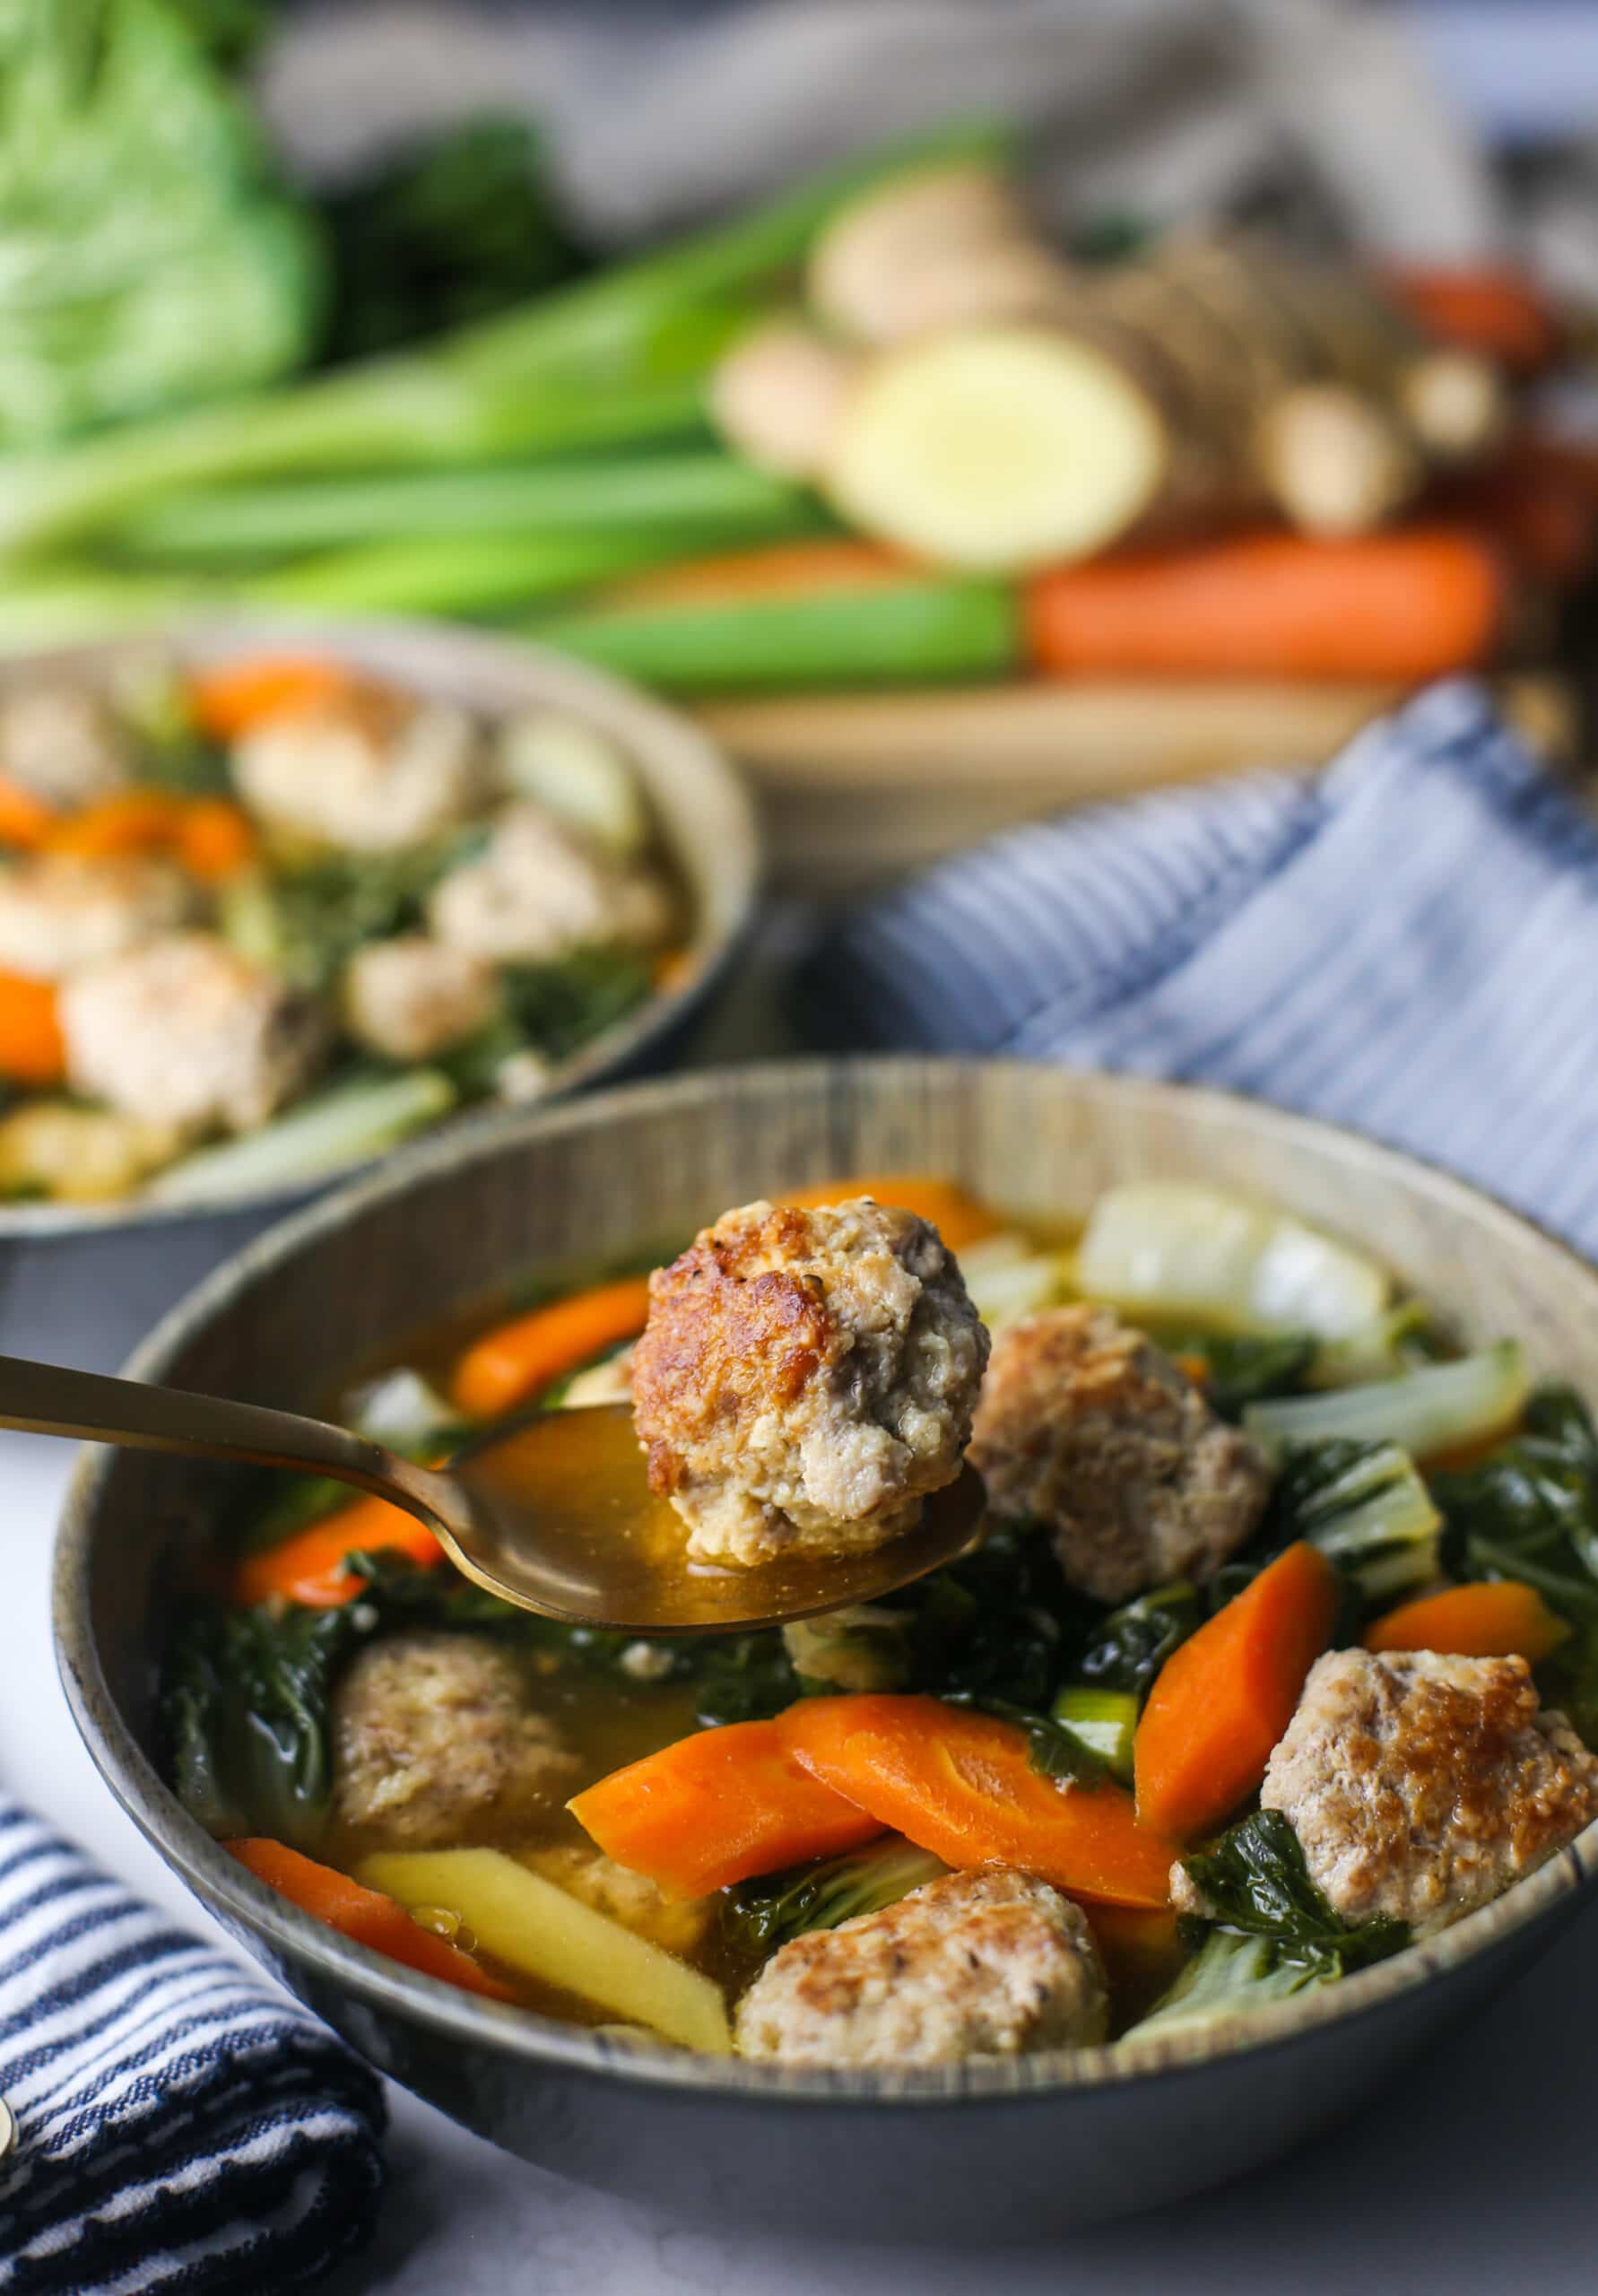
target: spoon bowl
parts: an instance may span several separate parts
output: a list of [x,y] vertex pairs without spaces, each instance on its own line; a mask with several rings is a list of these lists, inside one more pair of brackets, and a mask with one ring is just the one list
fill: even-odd
[[781,1557],[749,1567],[722,1568],[688,1561],[683,1524],[667,1501],[651,1493],[630,1405],[613,1404],[535,1414],[508,1433],[495,1434],[456,1457],[445,1476],[469,1509],[469,1536],[460,1535],[457,1500],[439,1525],[446,1547],[463,1573],[503,1599],[569,1623],[656,1634],[735,1631],[773,1625],[885,1596],[954,1558],[971,1544],[986,1500],[980,1479],[971,1468],[926,1500],[914,1528],[869,1552],[827,1556]]
[[568,1624],[639,1635],[744,1631],[832,1610],[891,1592],[951,1559],[972,1542],[984,1506],[983,1484],[970,1467],[925,1502],[915,1528],[868,1552],[789,1559],[730,1570],[690,1563],[680,1518],[651,1490],[628,1404],[536,1413],[468,1447],[444,1470],[421,1466],[350,1431],[298,1414],[18,1359],[0,1356],[0,1427],[133,1448],[188,1453],[333,1477],[405,1509],[434,1533],[458,1570],[510,1605]]

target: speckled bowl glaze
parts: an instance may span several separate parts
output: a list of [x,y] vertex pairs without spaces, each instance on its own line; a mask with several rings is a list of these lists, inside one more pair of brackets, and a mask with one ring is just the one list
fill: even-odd
[[[0,668],[0,682],[47,675],[95,681],[149,659],[202,664],[243,654],[310,653],[347,662],[388,681],[495,718],[537,706],[567,711],[612,735],[634,763],[687,899],[689,925],[682,977],[560,1065],[551,1078],[550,1097],[660,1065],[687,1025],[725,982],[754,906],[761,869],[754,807],[739,776],[714,742],[681,713],[612,677],[532,644],[444,624],[214,616],[186,618],[155,636],[117,639],[9,659]],[[105,1205],[0,1204],[0,1347],[109,1368],[187,1286],[326,1180],[196,1207],[166,1206],[136,1197]],[[446,1121],[455,1129],[479,1120],[470,1109]]]
[[[171,1588],[223,1516],[228,1471],[176,1459],[101,1453],[84,1458],[60,1531],[54,1595],[60,1665],[73,1711],[107,1782],[157,1848],[234,1935],[383,2070],[514,2152],[576,2178],[699,2217],[830,2234],[1008,2240],[1176,2198],[1266,2161],[1337,2118],[1543,1949],[1593,1889],[1598,1826],[1496,1904],[1374,1970],[1222,2031],[926,2072],[804,2073],[633,2048],[416,1979],[316,1924],[252,1881],[183,1813],[155,1768],[153,1668]],[[879,1061],[764,1068],[635,1087],[443,1138],[289,1221],[213,1274],[137,1352],[135,1375],[286,1405],[308,1405],[354,1363],[428,1320],[491,1300],[508,1278],[673,1236],[777,1186],[873,1169],[943,1170],[1016,1213],[1079,1214],[1114,1179],[1181,1174],[1263,1193],[1376,1250],[1470,1335],[1518,1333],[1538,1365],[1598,1394],[1598,1274],[1521,1219],[1449,1178],[1352,1135],[1228,1097],[1133,1080],[998,1065]]]

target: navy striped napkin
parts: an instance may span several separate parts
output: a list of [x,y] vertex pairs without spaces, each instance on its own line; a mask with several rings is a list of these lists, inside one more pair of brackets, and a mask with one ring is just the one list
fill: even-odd
[[1089,810],[1003,835],[862,906],[829,928],[799,975],[800,1021],[807,1037],[830,1048],[884,1048],[1031,1057],[1217,1084],[1346,1123],[1451,1167],[1598,1253],[1598,830],[1504,727],[1482,690],[1462,681],[1435,687],[1366,731],[1324,771],[1264,774]]
[[0,2290],[15,2296],[153,2296],[153,2291],[262,2296],[306,2284],[370,2232],[382,2179],[380,2083],[320,2025],[223,1954],[169,1924],[15,1805],[0,1797],[0,2090],[18,2121],[17,2149],[0,2168]]

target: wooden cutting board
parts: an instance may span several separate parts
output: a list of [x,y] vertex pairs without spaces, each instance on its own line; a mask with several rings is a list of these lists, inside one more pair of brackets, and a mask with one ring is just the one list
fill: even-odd
[[[695,713],[745,767],[762,799],[775,881],[782,890],[822,898],[854,891],[1010,825],[1077,804],[1214,777],[1249,767],[1324,761],[1363,726],[1403,699],[1402,688],[1374,684],[1097,681],[1071,683],[725,700],[704,704]],[[1525,674],[1499,681],[1499,695],[1511,719],[1548,756],[1568,757],[1576,741],[1576,701],[1568,685],[1553,674]]]

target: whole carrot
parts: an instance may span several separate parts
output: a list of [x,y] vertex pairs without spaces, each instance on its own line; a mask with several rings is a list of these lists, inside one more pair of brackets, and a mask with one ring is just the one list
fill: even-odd
[[1024,610],[1029,659],[1044,676],[1163,675],[1417,682],[1488,661],[1504,629],[1508,602],[1504,564],[1488,542],[1466,528],[1438,526],[1342,539],[1262,532],[1204,543],[1126,552],[1038,575],[1027,585]]

